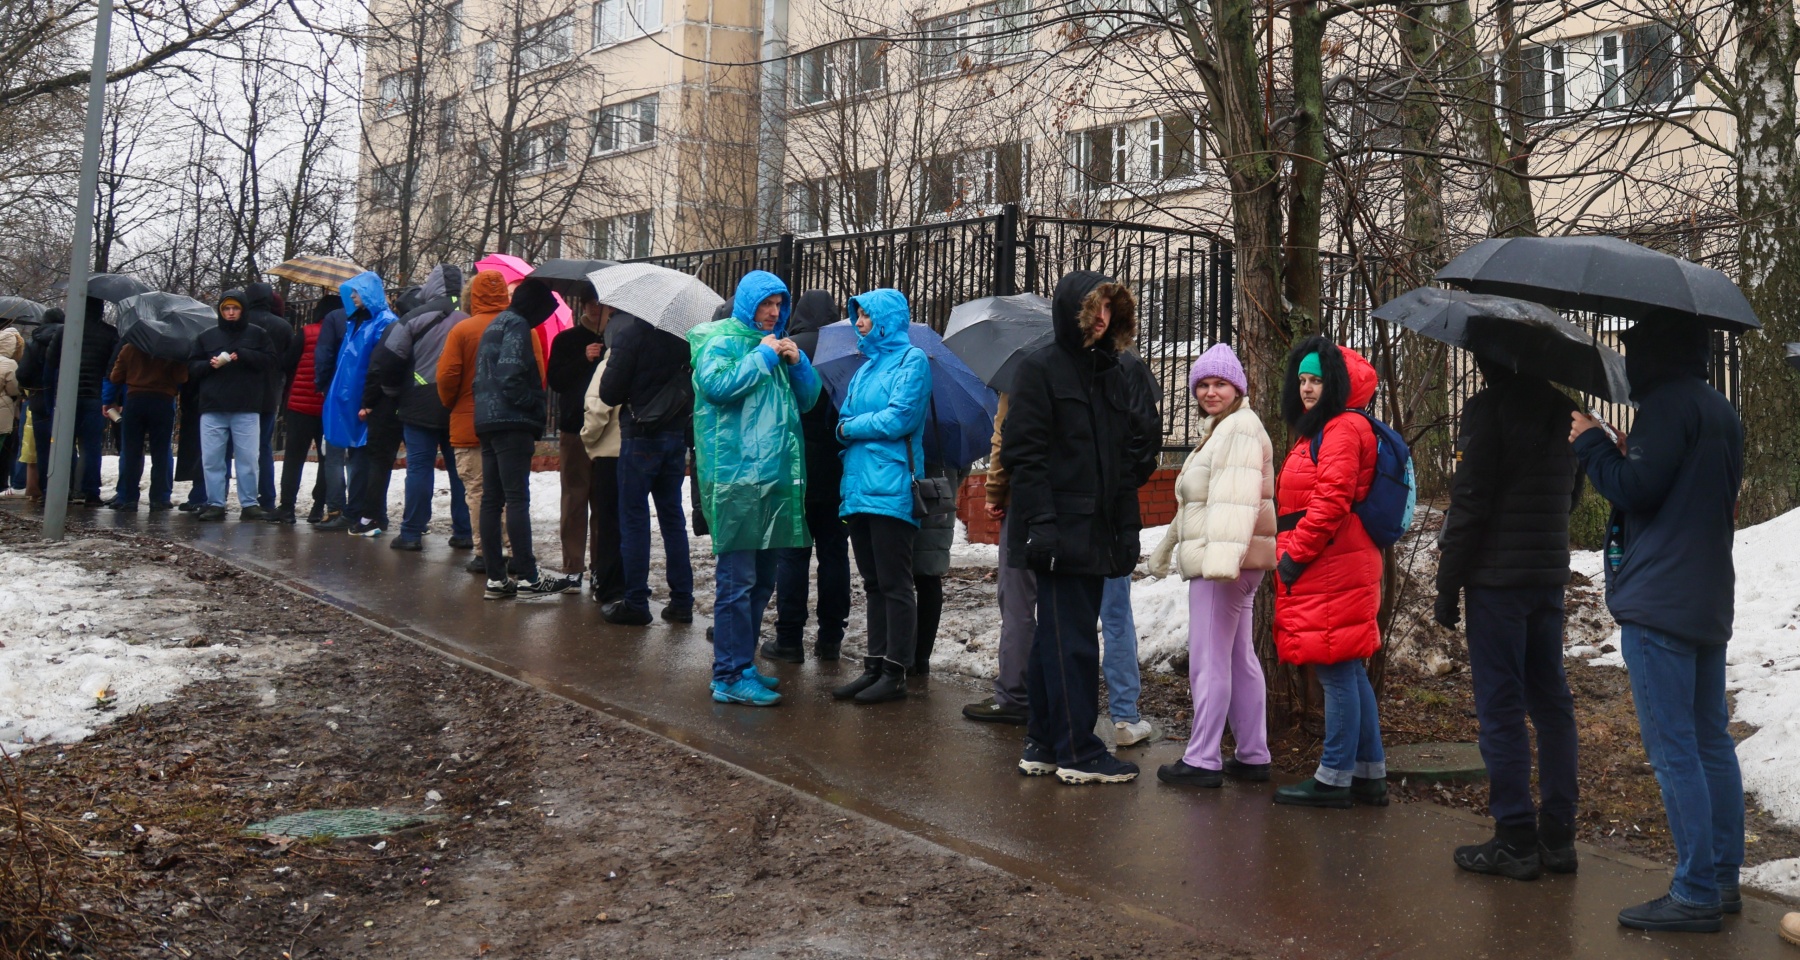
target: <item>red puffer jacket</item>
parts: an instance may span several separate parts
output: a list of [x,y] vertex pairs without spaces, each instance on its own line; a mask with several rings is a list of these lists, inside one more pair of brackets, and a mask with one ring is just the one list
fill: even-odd
[[324,400],[317,390],[314,380],[314,356],[321,327],[317,322],[306,324],[302,329],[304,342],[300,346],[301,352],[291,385],[287,408],[295,412],[314,416],[321,416]]
[[[1367,420],[1355,413],[1340,413],[1325,423],[1316,465],[1311,456],[1309,438],[1301,436],[1288,455],[1277,482],[1277,513],[1282,519],[1276,550],[1306,567],[1291,587],[1276,581],[1275,641],[1281,661],[1292,664],[1330,664],[1368,657],[1381,646],[1377,617],[1381,596],[1382,557],[1351,508],[1367,494],[1373,481],[1377,455],[1377,438]],[[1341,349],[1349,384],[1347,407],[1362,408],[1372,400],[1378,381],[1374,368],[1354,350]],[[1292,514],[1305,513],[1294,525]]]

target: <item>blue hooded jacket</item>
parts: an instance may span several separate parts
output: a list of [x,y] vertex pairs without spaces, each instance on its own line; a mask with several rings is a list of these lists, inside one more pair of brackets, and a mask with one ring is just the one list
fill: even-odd
[[858,337],[859,350],[869,359],[851,378],[840,413],[837,435],[844,441],[841,516],[868,514],[892,517],[917,525],[913,512],[912,481],[924,474],[923,432],[933,385],[927,354],[911,344],[909,306],[899,291],[882,287],[854,297],[848,303],[852,321],[859,307],[873,322],[869,333]]
[[[342,284],[339,289],[349,319],[347,332],[338,350],[334,377],[325,396],[322,416],[325,439],[334,445],[342,447],[361,447],[367,444],[367,427],[357,416],[361,406],[371,356],[388,325],[396,319],[387,302],[380,278],[374,272],[366,271]],[[355,307],[352,294],[360,298],[362,307]]]

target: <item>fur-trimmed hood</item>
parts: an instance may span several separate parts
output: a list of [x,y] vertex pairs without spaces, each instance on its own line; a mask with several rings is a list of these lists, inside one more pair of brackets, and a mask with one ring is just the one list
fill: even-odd
[[[1060,279],[1052,296],[1052,318],[1055,341],[1074,354],[1095,348],[1114,355],[1131,346],[1136,335],[1135,298],[1127,287],[1096,271],[1073,271]],[[1097,323],[1100,306],[1109,302],[1112,308],[1111,320],[1106,335],[1091,346],[1085,342]]]

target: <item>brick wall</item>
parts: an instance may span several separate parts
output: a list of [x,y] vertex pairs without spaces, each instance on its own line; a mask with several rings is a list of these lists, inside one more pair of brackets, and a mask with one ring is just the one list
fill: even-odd
[[[999,523],[989,519],[985,512],[985,474],[972,474],[965,481],[959,493],[958,515],[967,527],[970,542],[998,543]],[[1172,521],[1176,508],[1174,484],[1179,471],[1178,467],[1158,469],[1139,491],[1140,509],[1143,525],[1148,526],[1164,525]]]

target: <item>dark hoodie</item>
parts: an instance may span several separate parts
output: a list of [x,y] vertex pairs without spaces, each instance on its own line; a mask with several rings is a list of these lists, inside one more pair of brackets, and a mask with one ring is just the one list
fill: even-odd
[[[89,296],[84,323],[76,399],[101,399],[104,384],[110,372],[118,342],[117,329],[104,320],[105,301]],[[50,384],[55,384],[59,378],[63,339],[66,325],[57,325],[48,344],[45,379]]]
[[[1079,271],[1061,278],[1051,302],[1055,340],[1024,359],[1018,370],[1003,427],[1002,456],[1011,473],[1010,511],[1019,521],[1008,525],[1009,564],[1042,572],[1104,577],[1128,576],[1140,554],[1137,484],[1153,472],[1156,445],[1141,434],[1157,419],[1154,409],[1143,409],[1148,398],[1122,367],[1118,353],[1131,344],[1135,331],[1134,301],[1128,290],[1099,273]],[[1084,342],[1098,321],[1098,304],[1087,297],[1098,290],[1111,299],[1112,319],[1106,333],[1090,346]]]
[[1575,448],[1595,489],[1613,504],[1608,543],[1623,551],[1618,566],[1607,571],[1607,602],[1615,620],[1658,630],[1697,644],[1726,643],[1732,635],[1735,580],[1732,551],[1736,509],[1743,472],[1743,430],[1732,404],[1704,380],[1710,356],[1710,333],[1689,316],[1654,313],[1623,334],[1632,399],[1639,404],[1623,455],[1601,429],[1589,430],[1576,439]]
[[[843,446],[836,433],[839,412],[827,393],[821,393],[819,402],[800,416],[806,448],[807,500],[817,502],[836,503],[840,500],[843,468],[841,457]],[[797,298],[789,323],[789,338],[794,340],[810,354],[816,345],[819,329],[846,317],[827,291],[815,290],[803,293]]]
[[[276,312],[276,295],[273,287],[267,283],[255,282],[244,287],[244,318],[263,331],[271,344],[277,358],[285,357],[290,350],[294,339],[294,328]],[[260,412],[268,416],[278,411],[286,385],[286,373],[279,362],[270,365],[267,371],[263,406]]]
[[553,315],[557,306],[548,286],[539,280],[526,279],[514,291],[509,305],[482,333],[477,351],[473,382],[474,404],[474,426],[478,437],[506,431],[524,431],[539,437],[546,424],[547,396],[537,359],[534,330]]
[[562,431],[579,435],[585,416],[585,402],[586,390],[605,353],[603,349],[600,355],[591,361],[587,358],[587,348],[592,345],[604,345],[604,335],[583,325],[577,316],[577,323],[554,337],[548,358],[546,378],[549,388],[558,394],[558,428]]
[[617,315],[612,322],[620,325],[608,353],[607,368],[600,383],[600,399],[605,403],[623,409],[622,436],[639,437],[649,433],[686,432],[692,419],[690,403],[688,413],[656,424],[639,424],[636,410],[647,406],[665,386],[677,380],[691,380],[690,349],[686,340],[634,317],[624,320]]
[[[275,351],[263,330],[249,321],[244,314],[235,321],[227,321],[221,317],[218,325],[199,336],[189,362],[189,379],[194,382],[197,406],[200,413],[261,413],[268,371],[277,365]],[[211,364],[212,358],[221,353],[236,353],[238,359],[215,369]],[[243,304],[246,294],[234,290],[226,293],[222,299],[234,299]]]
[[395,417],[402,423],[433,430],[449,429],[449,413],[437,396],[436,371],[449,331],[466,315],[456,309],[456,297],[461,288],[461,270],[447,263],[434,268],[416,294],[419,303],[389,326],[371,356],[369,377],[365,384],[363,406],[372,409],[384,404],[383,398],[393,401]]

